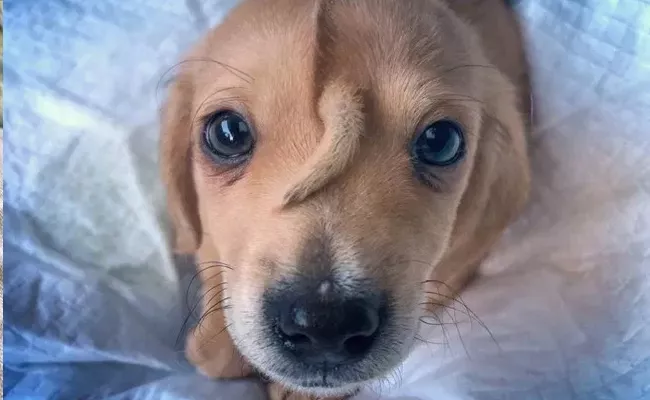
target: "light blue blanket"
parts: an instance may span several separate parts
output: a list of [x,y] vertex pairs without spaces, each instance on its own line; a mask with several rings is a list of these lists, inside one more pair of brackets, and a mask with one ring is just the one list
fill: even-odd
[[[263,389],[255,382],[216,382],[197,375],[182,357],[184,319],[188,313],[185,298],[192,270],[179,274],[168,248],[162,189],[157,176],[157,111],[179,55],[210,26],[218,22],[235,0],[4,0],[4,116],[4,392],[7,399],[182,399],[263,399]],[[354,400],[397,399],[638,400],[650,398],[650,111],[650,6],[645,0],[532,0],[519,2],[526,20],[538,94],[534,107],[541,123],[533,138],[534,189],[529,208],[487,263],[485,275],[465,296],[465,300],[490,328],[499,349],[485,331],[461,322],[456,333],[434,330],[420,333],[432,342],[446,341],[448,346],[420,346],[404,364],[394,385],[365,390]]]
[[260,387],[250,383],[217,383],[195,374],[183,357],[183,321],[188,311],[183,302],[187,280],[178,279],[167,247],[156,164],[157,134],[157,104],[164,96],[165,73],[181,51],[228,8],[226,1],[203,5],[211,17],[202,17],[202,11],[177,1],[94,1],[76,0],[36,1],[12,0],[4,1],[5,178],[4,236],[4,392],[7,399],[223,399],[260,397]]
[[10,206],[5,206],[5,241],[4,364],[4,382],[5,398],[11,399],[207,399],[258,398],[261,392],[258,385],[246,382],[218,383],[196,374],[183,358],[181,332],[183,316],[182,301],[175,293],[168,293],[169,307],[163,307],[149,296],[130,289],[100,274],[82,273],[72,275],[62,272],[70,262],[65,256],[48,248],[27,216]]

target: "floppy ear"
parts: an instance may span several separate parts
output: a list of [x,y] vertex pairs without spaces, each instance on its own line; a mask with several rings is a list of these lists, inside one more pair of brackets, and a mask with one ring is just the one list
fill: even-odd
[[525,92],[519,97],[513,87],[501,74],[492,77],[489,87],[494,92],[489,95],[484,107],[480,137],[472,171],[468,184],[459,206],[453,232],[446,255],[433,273],[432,279],[445,282],[447,292],[460,290],[474,274],[492,246],[496,243],[505,229],[517,216],[527,200],[530,183],[530,171],[527,147],[527,135],[528,123],[524,121],[524,116],[518,109],[518,98],[524,98]]
[[198,211],[197,195],[195,189],[191,158],[191,139],[193,86],[186,75],[181,75],[172,83],[167,101],[162,113],[161,150],[161,172],[167,195],[167,202],[168,212],[173,225],[175,241],[175,251],[182,253],[192,253],[197,250],[201,239],[201,226]]

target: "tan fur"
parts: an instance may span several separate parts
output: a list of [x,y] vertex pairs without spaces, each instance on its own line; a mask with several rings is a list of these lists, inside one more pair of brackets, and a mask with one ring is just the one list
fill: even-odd
[[[527,70],[516,20],[500,0],[445,3],[439,0],[247,0],[241,4],[187,56],[172,87],[164,115],[161,155],[170,213],[175,228],[178,250],[197,254],[206,310],[228,306],[208,316],[189,338],[187,356],[205,375],[234,378],[248,374],[253,366],[277,382],[269,388],[272,398],[285,398],[285,386],[294,389],[291,399],[310,395],[274,371],[275,365],[283,361],[273,350],[260,345],[266,338],[256,329],[263,290],[283,277],[313,266],[297,265],[298,255],[317,231],[329,233],[337,259],[348,267],[342,273],[369,278],[395,296],[395,310],[403,324],[393,327],[394,335],[404,339],[389,355],[368,359],[362,367],[379,377],[388,374],[408,353],[427,292],[439,291],[431,304],[443,303],[462,288],[526,200],[529,182],[526,136],[528,103]],[[440,118],[454,118],[466,129],[467,155],[460,165],[438,171],[441,187],[427,188],[413,175],[408,145],[418,130]],[[202,118],[224,108],[235,110],[251,122],[258,142],[247,166],[234,170],[214,165],[198,149]],[[316,394],[338,396],[354,391],[359,385]],[[209,296],[219,284],[225,287],[221,296]],[[215,262],[225,263],[233,269],[217,267]]]
[[297,182],[293,184],[284,196],[284,205],[303,201],[308,195],[321,188],[330,180],[340,175],[351,162],[359,147],[359,141],[363,128],[363,115],[360,102],[356,97],[350,86],[343,83],[334,83],[327,86],[319,102],[319,115],[324,125],[324,135],[319,145],[302,170],[297,175]]

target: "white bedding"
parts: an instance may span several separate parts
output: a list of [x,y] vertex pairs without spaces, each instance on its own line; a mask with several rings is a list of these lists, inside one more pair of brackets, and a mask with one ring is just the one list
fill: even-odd
[[[220,18],[233,1],[112,1],[55,0],[47,2],[5,1],[5,238],[10,250],[5,250],[5,300],[6,340],[17,347],[4,358],[8,363],[74,360],[79,342],[96,357],[134,364],[129,357],[138,353],[138,364],[161,372],[111,390],[112,374],[98,380],[115,399],[227,399],[259,396],[259,389],[211,382],[193,375],[175,357],[174,337],[182,323],[179,304],[188,282],[177,277],[166,243],[161,187],[157,179],[156,108],[164,92],[156,89],[161,77],[185,47]],[[419,345],[395,376],[358,396],[360,400],[390,399],[546,399],[650,399],[650,4],[643,0],[523,0],[518,7],[525,19],[536,90],[535,111],[538,124],[531,143],[535,186],[530,204],[487,263],[479,280],[463,296],[464,301],[489,329],[459,313],[457,326],[423,330],[421,335],[432,343]],[[54,309],[58,302],[36,305],[23,302],[26,279],[17,272],[33,269],[41,281],[57,282],[54,293],[66,307],[80,307],[69,298],[73,287],[99,313],[91,319],[95,326],[84,336],[85,316],[75,316],[76,337],[61,335],[70,312]],[[5,383],[6,398],[61,398],[55,386],[48,392],[27,373]],[[57,341],[72,340],[61,354],[30,346],[36,357],[19,353],[25,332]],[[58,384],[73,384],[82,376],[72,369],[66,379],[51,379]],[[154,346],[146,329],[163,330]],[[30,308],[38,307],[40,319],[24,319]],[[38,260],[28,266],[19,254],[28,254]],[[145,296],[156,306],[142,307]],[[120,331],[106,325],[119,320]],[[96,337],[108,333],[114,338]]]

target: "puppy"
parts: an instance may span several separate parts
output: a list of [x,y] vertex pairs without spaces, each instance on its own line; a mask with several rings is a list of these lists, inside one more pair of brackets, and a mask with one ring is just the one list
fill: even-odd
[[418,0],[246,0],[198,44],[180,65],[164,111],[162,135],[162,169],[178,252],[195,253],[202,285],[204,317],[187,341],[187,357],[210,377],[237,378],[256,371],[269,378],[272,398],[323,396],[342,397],[353,393],[362,385],[391,373],[410,352],[421,316],[440,307],[461,289],[526,201],[529,183],[526,135],[529,94],[524,53],[516,20],[503,0],[466,1]]

